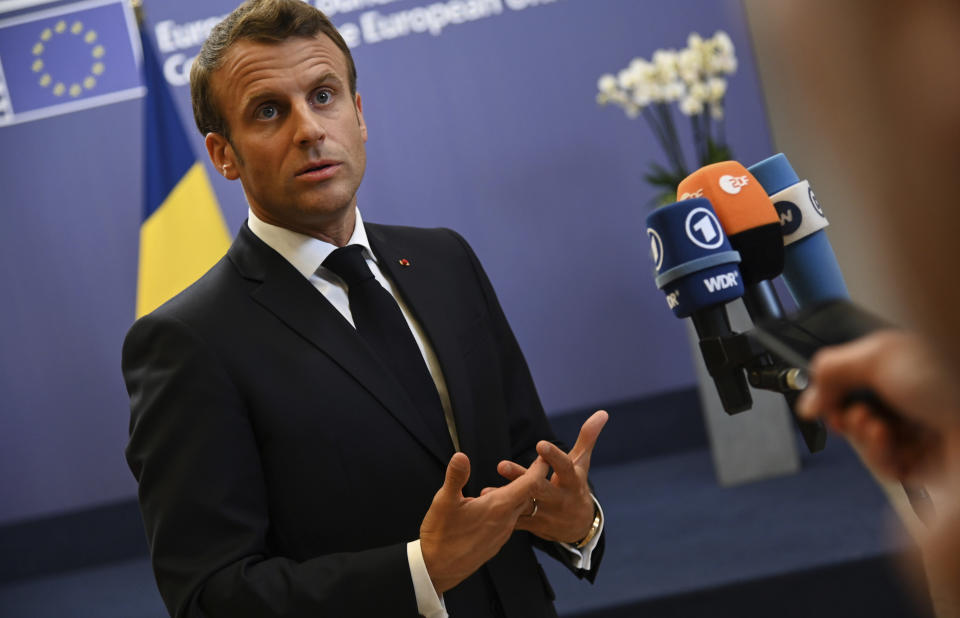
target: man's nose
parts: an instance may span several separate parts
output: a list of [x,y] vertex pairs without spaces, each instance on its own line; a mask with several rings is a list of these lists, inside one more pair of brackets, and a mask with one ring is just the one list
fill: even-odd
[[298,145],[307,146],[324,139],[325,135],[325,129],[320,117],[313,108],[304,101],[293,107],[292,113],[296,128],[295,141]]

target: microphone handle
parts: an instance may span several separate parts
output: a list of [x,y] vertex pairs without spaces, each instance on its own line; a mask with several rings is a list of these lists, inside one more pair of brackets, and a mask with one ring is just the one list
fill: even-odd
[[770,280],[763,280],[757,283],[745,285],[745,292],[742,298],[745,306],[754,324],[768,320],[784,318],[784,308]]
[[723,407],[727,414],[733,414],[747,410],[752,406],[752,399],[746,378],[741,367],[718,368],[716,363],[709,353],[705,353],[703,342],[707,340],[728,337],[733,334],[724,305],[720,304],[694,311],[691,315],[701,346],[701,355],[714,382]]
[[[764,280],[757,283],[746,285],[743,300],[745,306],[754,324],[760,324],[768,320],[782,319],[785,315],[785,311],[773,285],[770,280]],[[793,417],[808,449],[811,453],[820,451],[825,447],[827,433],[824,425],[820,420],[812,421],[803,420],[796,414],[795,405],[798,394],[784,394],[786,401]]]

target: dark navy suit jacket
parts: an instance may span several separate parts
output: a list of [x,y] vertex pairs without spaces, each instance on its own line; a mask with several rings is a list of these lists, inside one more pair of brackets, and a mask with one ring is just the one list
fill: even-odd
[[[131,399],[132,415],[127,460],[139,484],[139,498],[160,592],[172,615],[193,617],[344,616],[413,616],[417,614],[405,545],[419,537],[419,525],[443,479],[450,452],[432,439],[402,388],[363,344],[355,330],[300,273],[244,226],[226,256],[188,290],[134,324],[123,345],[123,372]],[[477,495],[482,487],[504,484],[495,467],[502,458],[529,464],[538,439],[554,440],[522,354],[481,266],[465,241],[455,232],[365,224],[380,268],[394,283],[426,333],[439,360],[448,387],[462,450],[470,457],[472,472],[466,495]],[[570,566],[567,552],[520,531],[479,571],[443,596],[452,618],[499,616],[530,618],[555,616],[550,587],[530,547],[535,543]],[[604,548],[594,549],[592,571],[573,571],[592,580]]]

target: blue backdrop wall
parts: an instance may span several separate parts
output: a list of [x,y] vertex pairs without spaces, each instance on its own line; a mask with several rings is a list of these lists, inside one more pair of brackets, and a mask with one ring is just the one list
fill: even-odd
[[[369,135],[367,173],[358,202],[366,220],[413,225],[453,227],[465,235],[484,263],[523,348],[549,413],[644,397],[694,384],[684,326],[673,318],[652,281],[643,223],[653,192],[641,178],[648,162],[662,157],[647,127],[595,102],[597,78],[659,48],[684,46],[689,32],[728,31],[737,49],[740,69],[731,79],[727,103],[728,139],[738,157],[748,164],[771,154],[768,129],[742,9],[737,0],[472,0],[474,19],[461,23],[423,22],[433,31],[402,33],[396,15],[433,4],[424,0],[315,0],[318,7],[327,8],[354,48]],[[0,524],[132,497],[136,488],[123,460],[129,407],[119,369],[120,346],[133,317],[142,188],[142,101],[136,98],[0,128],[0,270],[4,292],[0,308]],[[201,136],[194,131],[184,74],[210,23],[236,6],[234,0],[146,0],[147,17],[184,120],[192,132],[197,153],[203,153]],[[231,232],[243,223],[247,208],[239,185],[209,171]],[[0,20],[41,9],[34,7],[0,15]],[[44,10],[70,3],[39,2]]]

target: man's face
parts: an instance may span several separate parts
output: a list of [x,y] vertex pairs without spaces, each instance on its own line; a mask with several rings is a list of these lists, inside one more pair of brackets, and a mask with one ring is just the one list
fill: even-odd
[[322,34],[314,38],[292,38],[275,45],[246,40],[237,42],[226,54],[223,65],[212,76],[213,93],[229,127],[230,140],[217,134],[207,135],[206,145],[214,164],[229,179],[240,178],[251,209],[263,221],[314,236],[350,219],[356,204],[356,193],[364,173],[366,160],[364,144],[367,138],[360,97],[351,96],[345,56],[329,38]]

